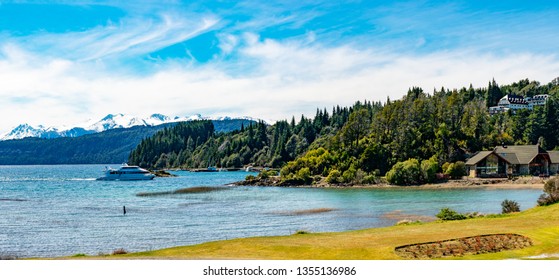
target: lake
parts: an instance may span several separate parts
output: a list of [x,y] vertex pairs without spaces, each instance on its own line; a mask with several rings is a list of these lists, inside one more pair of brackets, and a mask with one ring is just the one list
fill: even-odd
[[[120,248],[133,252],[250,236],[289,235],[299,230],[314,232],[329,232],[388,226],[411,215],[415,218],[425,216],[433,217],[444,206],[462,212],[500,213],[501,209],[500,203],[505,199],[516,200],[523,210],[534,206],[542,190],[498,190],[464,189],[427,190],[402,188],[386,189],[334,189],[227,186],[228,183],[243,180],[249,173],[241,171],[235,172],[196,173],[185,171],[172,172],[179,177],[157,178],[151,181],[95,181],[101,176],[105,165],[56,165],[52,166],[0,166],[0,256],[31,257],[50,257],[83,254],[93,255],[108,254]],[[203,192],[153,196],[137,196],[138,193],[155,192],[166,192],[197,186],[220,187],[210,192]],[[123,205],[128,213],[123,216]]]

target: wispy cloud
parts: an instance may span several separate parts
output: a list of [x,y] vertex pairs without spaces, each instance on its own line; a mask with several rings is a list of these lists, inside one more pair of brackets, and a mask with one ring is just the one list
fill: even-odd
[[109,22],[105,25],[81,32],[55,33],[47,33],[14,39],[14,43],[28,47],[29,51],[40,52],[46,55],[80,61],[87,61],[108,58],[116,58],[130,57],[147,54],[180,42],[187,40],[212,29],[219,23],[219,19],[213,15],[200,15],[193,18],[187,18],[173,14],[161,14],[155,17],[145,18],[126,18],[117,23]]
[[[351,104],[357,100],[385,100],[387,96],[399,99],[411,86],[419,86],[430,92],[434,87],[457,88],[471,84],[483,88],[491,78],[504,85],[528,77],[545,83],[559,75],[559,59],[554,48],[559,42],[552,29],[559,23],[555,10],[516,13],[510,10],[490,11],[472,9],[463,3],[431,5],[426,1],[380,6],[358,1],[341,4],[302,1],[266,4],[260,1],[231,2],[227,8],[213,7],[205,3],[184,4],[172,2],[168,6],[151,4],[143,7],[108,2],[103,2],[125,10],[125,16],[85,30],[61,33],[39,32],[21,37],[4,32],[0,45],[0,133],[22,122],[48,125],[77,123],[86,119],[100,117],[112,111],[142,115],[154,112],[179,115],[201,114],[210,115],[250,116],[278,120],[301,114],[312,115],[317,108]],[[200,62],[189,47],[191,42],[202,50],[214,47],[209,60]],[[184,48],[184,55],[177,57],[158,57],[158,51],[178,45]]]
[[[371,48],[366,50],[356,49],[350,46],[330,47],[317,44],[310,45],[296,42],[281,42],[247,35],[242,43],[242,58],[254,62],[252,70],[242,75],[235,75],[224,69],[232,69],[231,61],[218,60],[204,65],[191,65],[171,64],[148,76],[122,75],[115,73],[100,74],[96,68],[84,68],[82,64],[64,60],[43,59],[28,55],[14,47],[4,51],[5,60],[0,61],[0,77],[7,77],[0,92],[0,98],[16,97],[35,101],[24,103],[1,103],[0,111],[15,117],[13,121],[1,119],[0,127],[14,126],[23,118],[32,123],[44,123],[48,125],[67,122],[68,114],[79,120],[101,116],[109,112],[144,114],[155,112],[180,115],[192,114],[241,116],[247,115],[269,119],[288,119],[292,116],[301,114],[312,115],[318,106],[329,108],[335,105],[349,105],[358,100],[385,100],[387,96],[398,99],[412,86],[420,86],[428,91],[436,87],[456,88],[469,85],[484,87],[493,76],[499,83],[510,83],[520,79],[536,77],[547,83],[559,72],[559,60],[556,56],[539,55],[526,53],[507,56],[483,55],[474,52],[454,51],[410,56]],[[38,68],[33,65],[39,62],[45,66]],[[25,63],[32,59],[37,61]]]

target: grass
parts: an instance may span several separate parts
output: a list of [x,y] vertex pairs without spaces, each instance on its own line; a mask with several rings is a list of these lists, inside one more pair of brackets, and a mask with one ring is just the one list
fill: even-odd
[[520,234],[531,239],[534,245],[523,249],[476,255],[469,255],[462,257],[453,257],[449,259],[519,259],[545,255],[558,256],[559,250],[559,204],[554,205],[538,207],[522,212],[504,215],[500,215],[496,218],[486,217],[456,221],[422,223],[335,233],[308,233],[285,236],[244,238],[231,240],[210,242],[197,245],[176,247],[152,251],[132,253],[103,257],[112,259],[117,258],[133,259],[137,258],[160,259],[306,259],[318,260],[323,259],[362,259],[366,260],[401,259],[395,252],[395,247],[415,243],[438,241],[477,235],[508,233]]

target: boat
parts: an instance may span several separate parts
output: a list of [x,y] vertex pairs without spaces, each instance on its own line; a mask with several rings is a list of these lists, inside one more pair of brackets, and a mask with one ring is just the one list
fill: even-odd
[[114,169],[110,167],[106,167],[105,172],[105,176],[99,178],[96,180],[119,180],[123,181],[138,180],[151,180],[156,176],[145,169],[141,168],[138,166],[132,166],[124,164],[118,169]]

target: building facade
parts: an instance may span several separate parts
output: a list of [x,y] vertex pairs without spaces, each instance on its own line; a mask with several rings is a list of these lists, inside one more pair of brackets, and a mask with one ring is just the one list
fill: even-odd
[[481,151],[472,156],[466,163],[470,177],[504,177],[522,175],[540,175],[547,176],[558,173],[559,165],[559,151],[547,151],[537,145],[526,145],[506,146],[496,146],[492,151]]
[[525,109],[531,110],[537,106],[544,106],[546,103],[549,96],[545,94],[543,95],[536,95],[532,97],[528,97],[524,98],[523,96],[515,95],[507,95],[501,98],[498,103],[497,106],[489,107],[489,112],[491,115],[504,112],[511,110],[516,111],[514,110]]

